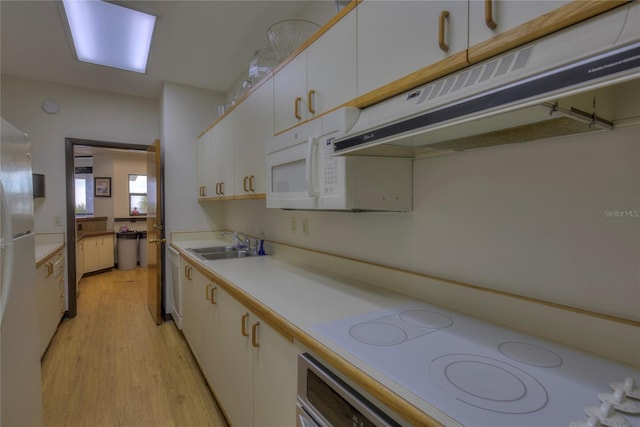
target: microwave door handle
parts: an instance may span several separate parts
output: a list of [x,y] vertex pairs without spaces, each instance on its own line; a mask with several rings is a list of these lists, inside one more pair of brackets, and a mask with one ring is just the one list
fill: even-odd
[[313,174],[313,166],[314,162],[313,149],[316,144],[317,146],[317,138],[309,137],[307,143],[306,169],[306,185],[309,197],[316,198],[319,194],[315,187],[314,183]]

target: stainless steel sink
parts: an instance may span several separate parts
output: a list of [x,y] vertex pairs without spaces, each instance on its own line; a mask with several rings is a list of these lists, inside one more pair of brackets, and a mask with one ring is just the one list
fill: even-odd
[[216,246],[200,248],[188,248],[187,250],[203,260],[209,260],[230,259],[254,256],[255,254],[244,248],[240,248],[233,245],[223,245],[221,246]]
[[204,259],[209,260],[214,260],[227,259],[247,257],[254,256],[250,251],[246,250],[236,250],[235,251],[223,252],[213,252],[200,254],[199,256]]
[[223,246],[218,246],[199,248],[189,248],[188,250],[192,252],[197,254],[210,253],[229,252],[233,251],[237,251],[239,249],[235,246],[231,245],[221,245]]

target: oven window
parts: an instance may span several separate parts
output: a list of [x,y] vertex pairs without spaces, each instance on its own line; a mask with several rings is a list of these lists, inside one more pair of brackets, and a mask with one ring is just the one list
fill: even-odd
[[291,193],[306,192],[306,174],[305,159],[272,166],[271,171],[271,188],[273,193]]
[[339,395],[311,370],[307,370],[307,399],[316,409],[332,426],[339,427],[351,427],[355,426],[362,427],[376,427],[373,423],[366,418],[350,404]]

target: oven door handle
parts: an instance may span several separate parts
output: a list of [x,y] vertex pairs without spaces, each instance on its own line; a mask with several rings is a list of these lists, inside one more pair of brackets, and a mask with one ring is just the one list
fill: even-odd
[[296,427],[322,427],[308,414],[298,403],[297,408],[297,420]]
[[307,190],[309,197],[313,198],[317,198],[319,194],[315,187],[313,178],[314,162],[315,157],[314,155],[314,147],[317,146],[318,140],[313,137],[309,137],[307,143],[306,170],[306,184]]

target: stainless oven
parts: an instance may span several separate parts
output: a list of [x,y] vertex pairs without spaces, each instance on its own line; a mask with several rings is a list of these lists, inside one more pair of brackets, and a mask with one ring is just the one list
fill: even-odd
[[308,353],[298,355],[298,362],[297,427],[375,427],[401,426],[393,420],[355,390],[321,364]]

